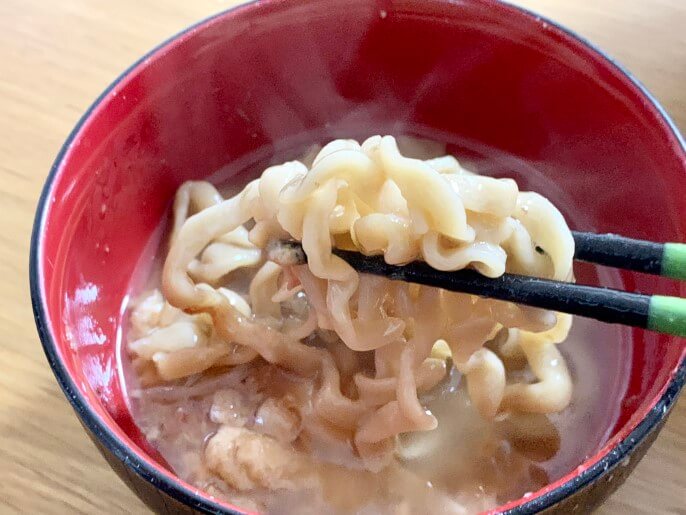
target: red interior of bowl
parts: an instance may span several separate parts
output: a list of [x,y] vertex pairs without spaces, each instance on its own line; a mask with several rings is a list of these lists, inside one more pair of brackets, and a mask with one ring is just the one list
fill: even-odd
[[[223,166],[257,152],[283,158],[284,152],[300,144],[343,136],[413,133],[451,141],[454,152],[481,149],[494,174],[514,174],[534,187],[526,170],[557,185],[543,194],[565,196],[577,217],[570,220],[578,229],[618,233],[661,241],[685,241],[686,206],[686,156],[661,115],[632,82],[604,58],[564,32],[511,7],[484,0],[456,2],[405,0],[353,1],[317,0],[311,2],[269,1],[249,5],[211,19],[154,52],[116,83],[87,116],[60,162],[46,201],[43,234],[39,249],[39,266],[49,327],[64,365],[90,406],[112,430],[146,460],[156,459],[136,430],[126,408],[116,368],[115,347],[122,303],[140,254],[182,181],[206,177]],[[660,395],[685,353],[684,341],[634,329],[626,352],[634,359],[628,388],[611,441],[592,463],[639,422]],[[622,272],[625,289],[676,295],[686,291],[673,282]],[[580,280],[598,281],[592,267],[582,267]]]

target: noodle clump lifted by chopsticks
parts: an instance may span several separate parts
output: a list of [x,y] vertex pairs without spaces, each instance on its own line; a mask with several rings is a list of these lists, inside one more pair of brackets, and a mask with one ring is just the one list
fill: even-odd
[[[290,373],[314,381],[310,397],[288,407],[295,413],[293,438],[351,444],[352,452],[363,466],[374,471],[389,462],[397,434],[435,429],[438,420],[421,404],[418,395],[439,384],[451,362],[466,379],[470,399],[483,417],[492,418],[502,411],[549,413],[563,410],[571,398],[571,381],[564,360],[555,345],[565,339],[572,323],[569,316],[358,273],[332,253],[332,247],[356,250],[368,255],[382,254],[391,265],[423,260],[440,271],[470,267],[492,278],[507,272],[571,281],[574,240],[561,214],[547,199],[533,192],[520,192],[515,181],[477,175],[462,168],[451,155],[422,161],[402,156],[393,137],[374,136],[361,143],[337,139],[321,149],[310,168],[298,160],[271,167],[234,197],[225,199],[207,182],[187,182],[177,192],[169,251],[164,264],[162,289],[142,298],[131,315],[133,340],[128,345],[143,380],[172,381],[218,367],[232,367],[257,361],[271,363]],[[283,267],[266,259],[266,244],[275,239],[299,239],[309,264]],[[528,382],[507,381],[505,363],[514,358],[526,360],[535,380]],[[250,269],[248,296],[225,287],[227,276]]]

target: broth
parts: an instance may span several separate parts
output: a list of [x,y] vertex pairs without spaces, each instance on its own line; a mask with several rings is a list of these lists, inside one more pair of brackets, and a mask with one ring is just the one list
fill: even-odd
[[[217,369],[163,385],[148,387],[141,385],[120,340],[119,359],[132,415],[140,430],[179,477],[216,497],[244,509],[274,513],[407,513],[426,512],[471,513],[493,508],[500,504],[529,494],[567,474],[602,447],[611,434],[626,385],[629,350],[622,347],[628,340],[622,329],[577,317],[567,340],[558,347],[566,359],[574,384],[573,400],[563,412],[550,415],[499,415],[492,421],[483,420],[470,401],[459,373],[453,368],[448,377],[419,399],[435,414],[439,423],[436,430],[402,435],[396,461],[378,473],[361,469],[355,460],[350,459],[351,448],[323,445],[321,441],[293,441],[293,446],[309,458],[297,468],[282,448],[248,440],[254,435],[280,430],[279,423],[268,425],[265,418],[274,415],[264,408],[270,399],[291,398],[306,404],[317,379],[303,379],[258,359],[244,365]],[[451,145],[476,172],[499,168],[492,163],[500,163],[522,188],[553,192],[552,199],[568,219],[587,226],[572,210],[563,193],[555,189],[528,164],[460,140]],[[273,485],[236,491],[214,474],[206,459],[208,440],[218,434],[222,425],[236,427],[235,431],[221,430],[220,437],[241,452],[238,442],[259,452],[252,456],[236,458],[236,470],[225,471],[241,481]],[[149,243],[131,287],[131,298],[160,286],[161,259],[166,255],[165,221]],[[264,169],[264,162],[238,170],[235,166],[222,170],[215,177],[217,183],[235,183],[235,177]],[[320,333],[309,343],[332,349],[344,344],[329,334]],[[240,272],[234,274],[228,287],[246,296],[248,279]],[[597,271],[601,284],[618,287],[618,276],[611,272]],[[511,373],[526,377],[529,371],[514,364]],[[314,489],[307,479],[311,473],[322,479]],[[249,427],[251,434],[240,432]]]

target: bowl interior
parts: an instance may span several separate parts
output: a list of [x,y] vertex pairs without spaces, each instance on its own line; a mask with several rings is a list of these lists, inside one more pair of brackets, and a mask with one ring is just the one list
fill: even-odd
[[[47,325],[59,363],[74,382],[77,393],[112,431],[145,459],[159,459],[140,436],[128,412],[117,367],[116,348],[121,332],[122,309],[141,254],[163,217],[176,188],[185,180],[206,178],[221,169],[224,180],[239,182],[242,173],[264,163],[292,158],[308,144],[338,137],[362,137],[378,133],[411,134],[448,142],[450,151],[481,172],[518,178],[521,188],[539,191],[561,206],[574,229],[616,233],[659,241],[683,241],[686,212],[685,160],[683,151],[661,114],[615,66],[568,34],[512,7],[485,1],[448,2],[399,0],[395,2],[317,0],[306,3],[292,1],[255,3],[220,15],[181,35],[140,62],[108,90],[80,124],[58,162],[46,198],[37,258]],[[635,329],[617,330],[614,337],[594,344],[618,348],[627,367],[607,371],[627,382],[618,418],[608,429],[612,436],[607,448],[629,433],[663,391],[684,353],[683,341]],[[685,293],[683,286],[661,279],[626,273],[611,274],[581,265],[577,270],[579,281],[674,295]]]

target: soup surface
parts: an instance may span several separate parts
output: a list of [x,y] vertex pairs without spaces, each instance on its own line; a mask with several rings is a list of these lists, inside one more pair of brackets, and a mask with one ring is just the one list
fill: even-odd
[[[134,421],[178,476],[214,496],[247,510],[274,513],[474,513],[531,493],[566,474],[604,445],[613,428],[625,386],[628,349],[622,349],[622,329],[577,317],[557,353],[537,358],[535,352],[521,352],[528,344],[538,349],[558,349],[554,340],[539,337],[559,328],[564,318],[535,310],[498,315],[501,303],[489,300],[487,317],[476,310],[479,300],[404,286],[402,291],[382,279],[361,276],[356,293],[345,300],[352,309],[344,331],[324,317],[332,308],[332,285],[346,284],[343,279],[329,277],[326,261],[319,272],[316,264],[282,268],[268,260],[260,240],[261,222],[270,236],[301,236],[273,229],[259,215],[246,223],[244,233],[208,239],[184,271],[198,288],[221,292],[238,317],[315,350],[335,364],[337,404],[326,412],[326,367],[309,374],[262,349],[243,358],[244,349],[222,333],[213,310],[191,309],[168,298],[170,248],[181,248],[193,212],[204,213],[203,198],[213,197],[212,190],[179,192],[173,212],[150,242],[133,281],[120,354],[122,372]],[[447,149],[460,157],[460,164],[437,162],[431,167],[461,166],[445,173],[467,173],[466,181],[453,187],[465,198],[470,194],[471,174],[461,167],[490,175],[505,170],[522,186],[547,194],[570,221],[576,218],[562,193],[524,162],[461,141]],[[554,253],[531,239],[530,244],[546,258],[527,268],[511,242],[513,235],[495,236],[496,214],[467,200],[467,224],[476,227],[476,241],[510,250],[502,264],[509,271],[554,277],[558,270]],[[365,233],[363,223],[350,242],[331,228],[330,244],[357,248],[393,259],[390,239],[370,251],[376,232]],[[262,172],[265,163],[223,169],[215,178],[224,200],[238,194],[235,176],[254,177]],[[446,145],[409,138],[397,138],[401,154],[424,160],[446,154]],[[405,263],[412,250],[432,264],[451,252],[476,245],[452,236],[436,258],[428,246],[398,252]],[[490,246],[485,254],[470,254],[468,265],[489,276],[501,274]],[[414,346],[416,359],[410,388],[402,388],[403,349]],[[326,147],[312,149],[301,159],[309,176],[326,159]],[[348,205],[339,190],[334,209],[327,211],[329,229],[346,216]],[[413,420],[401,410],[409,389],[423,412]],[[410,232],[418,226],[410,192],[406,191]],[[450,314],[442,323],[431,321],[441,311],[470,311],[461,318]],[[365,309],[381,316],[382,330],[364,319]],[[617,278],[610,273],[594,277],[606,286],[618,286]],[[418,239],[425,241],[434,229],[430,217]],[[382,145],[377,139],[361,149],[370,156]],[[443,329],[427,333],[425,345],[420,343],[424,328],[443,324]],[[510,187],[509,183],[487,183],[485,190]],[[582,271],[588,281],[601,272],[589,268]],[[484,316],[489,323],[482,331],[474,327]],[[396,318],[406,325],[399,329],[387,321]],[[566,378],[574,385],[565,399]],[[274,156],[274,164],[294,155]],[[383,345],[375,341],[395,332]],[[411,308],[397,307],[404,298]],[[384,221],[372,219],[374,230]],[[389,412],[399,405],[400,416]]]

